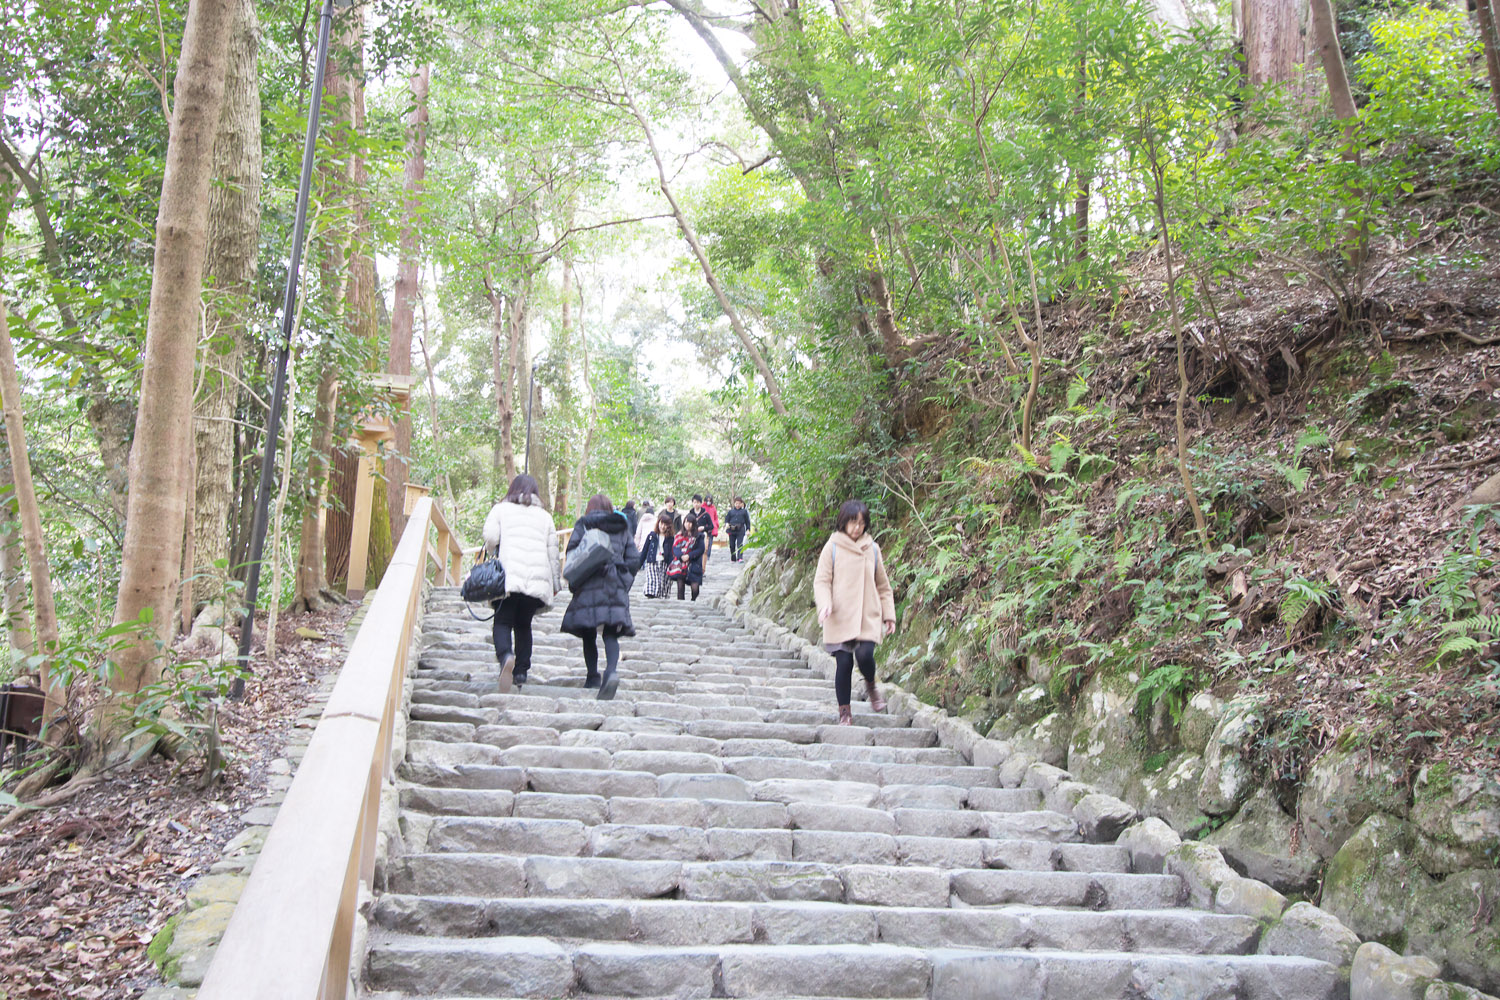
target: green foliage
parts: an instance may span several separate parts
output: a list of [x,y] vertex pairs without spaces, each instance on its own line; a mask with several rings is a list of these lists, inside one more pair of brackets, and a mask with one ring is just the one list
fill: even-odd
[[1331,606],[1336,597],[1336,591],[1331,583],[1299,577],[1285,581],[1285,593],[1278,607],[1278,614],[1289,636],[1297,630],[1309,613]]

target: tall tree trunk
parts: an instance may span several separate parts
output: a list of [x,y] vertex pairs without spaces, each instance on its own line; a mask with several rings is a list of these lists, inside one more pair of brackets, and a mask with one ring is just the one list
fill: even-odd
[[1296,84],[1301,82],[1309,52],[1309,41],[1306,36],[1308,0],[1243,0],[1243,35],[1246,81],[1253,89],[1269,84]]
[[132,622],[148,611],[155,615],[149,633],[117,653],[112,686],[121,697],[133,694],[159,677],[158,645],[170,637],[173,601],[179,574],[187,487],[185,459],[191,433],[193,383],[212,176],[213,148],[222,107],[234,0],[191,0],[174,85],[175,100],[159,211],[139,406],[133,443],[121,575],[114,621]]
[[875,302],[876,328],[880,335],[883,356],[892,364],[899,362],[904,353],[905,345],[895,321],[894,307],[886,279],[882,269],[878,267],[869,269],[866,276]]
[[[346,162],[346,188],[352,222],[345,316],[349,337],[365,347],[365,369],[375,371],[387,360],[380,348],[378,293],[370,218],[370,189],[368,167],[361,146],[356,145]],[[367,132],[363,48],[368,5],[360,4],[344,12],[344,43],[347,49],[349,72],[347,80],[350,120],[355,141],[362,144]],[[377,477],[373,486],[367,554],[367,578],[363,581],[348,580],[349,588],[374,589],[393,555],[389,497],[392,492],[385,477]]]
[[193,534],[194,542],[193,575],[198,578],[197,591],[212,603],[223,602],[226,574],[214,564],[230,562],[230,514],[234,500],[235,414],[239,397],[243,357],[255,289],[259,245],[262,178],[262,145],[257,63],[259,29],[254,0],[236,0],[226,75],[224,107],[214,148],[215,184],[210,195],[208,251],[205,294],[209,335],[204,359],[203,390],[195,406],[196,475]]
[[[31,584],[35,619],[34,640],[46,653],[55,650],[60,640],[55,603],[40,514],[32,479],[23,421],[22,399],[13,344],[9,335],[5,303],[0,296],[0,404],[3,408],[6,440],[10,458],[9,474],[15,486],[15,497]],[[62,693],[55,690],[45,660],[42,669],[42,683],[51,708],[55,708]]]
[[[559,383],[558,402],[565,409],[572,397],[571,374],[572,332],[572,309],[574,274],[572,255],[564,255],[562,263],[560,326],[554,348],[559,366]],[[554,514],[568,510],[569,492],[569,465],[571,458],[570,438],[565,438],[556,446],[553,506]]]
[[1475,0],[1475,4],[1479,30],[1482,40],[1492,101],[1498,113],[1500,113],[1500,51],[1496,50],[1500,42],[1497,33],[1495,10],[1492,0]]
[[[425,173],[425,149],[428,120],[427,101],[431,68],[425,65],[409,80],[414,104],[408,120],[407,155],[404,182],[403,218],[399,244],[400,258],[395,286],[387,371],[396,375],[410,375],[413,331],[418,293],[421,243],[418,222],[421,212]],[[392,487],[411,479],[410,466],[412,426],[408,402],[401,407],[395,429],[394,456],[386,465]],[[388,499],[391,533],[398,538],[405,528],[404,488],[393,488]]]
[[509,298],[508,321],[509,332],[507,361],[511,383],[512,421],[510,445],[506,450],[507,478],[513,478],[525,461],[525,443],[528,396],[530,386],[528,333],[530,309],[530,284],[528,280]]
[[[1089,210],[1091,179],[1088,169],[1076,169],[1075,174],[1074,239],[1075,262],[1086,265],[1088,259]],[[1080,53],[1078,61],[1075,116],[1081,128],[1087,111],[1087,50]],[[1085,39],[1080,38],[1080,48],[1084,47]],[[1079,275],[1080,284],[1083,278]]]
[[[1311,0],[1311,12],[1315,44],[1324,69],[1330,96],[1336,115],[1339,119],[1351,123],[1357,120],[1358,113],[1347,76],[1337,34],[1336,23],[1330,0]],[[1346,151],[1346,155],[1353,153],[1352,132],[1345,129],[1351,140],[1350,146]]]
[[0,615],[9,648],[23,655],[30,655],[34,649],[32,629],[27,608],[27,567],[22,526],[11,467],[8,443],[0,440],[3,449],[0,453]]
[[313,426],[299,543],[293,611],[319,611],[337,598],[329,591],[325,567],[324,541],[325,515],[329,484],[328,474],[339,391],[339,368],[332,359],[322,358],[313,419]]
[[[348,275],[347,232],[333,224],[324,229],[318,269],[318,292],[328,323],[313,363],[318,374],[306,478],[301,487],[302,510],[292,611],[319,611],[338,600],[329,587],[327,569],[327,511],[330,471],[340,389],[340,368],[336,359],[347,302],[344,292]],[[348,69],[351,58],[344,44],[349,34],[348,21],[358,15],[346,9],[336,13],[337,47],[330,51],[323,100],[333,154],[322,163],[322,203],[333,205],[348,192],[350,165],[349,137],[353,131],[352,97]]]
[[496,471],[503,471],[504,483],[508,484],[515,474],[515,456],[513,444],[514,407],[513,384],[515,346],[512,334],[513,310],[511,296],[492,291],[490,297],[492,310],[491,333],[492,378],[496,394],[498,441]]

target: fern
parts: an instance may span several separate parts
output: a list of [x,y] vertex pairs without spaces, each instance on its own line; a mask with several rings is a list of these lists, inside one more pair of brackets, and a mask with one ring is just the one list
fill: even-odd
[[1441,631],[1445,633],[1457,633],[1463,635],[1482,634],[1493,639],[1500,636],[1500,612],[1496,614],[1473,616],[1460,620],[1448,622],[1441,627]]
[[1482,652],[1486,644],[1475,636],[1482,636],[1491,641],[1500,639],[1500,613],[1487,615],[1478,615],[1448,622],[1441,626],[1440,633],[1451,635],[1440,646],[1428,668],[1434,667],[1447,656]]
[[1088,392],[1088,385],[1082,376],[1078,376],[1069,384],[1066,395],[1066,406],[1070,409],[1076,406],[1079,402]]
[[1296,578],[1285,582],[1287,592],[1279,606],[1279,615],[1288,632],[1289,636],[1301,623],[1311,610],[1328,606],[1332,600],[1333,593],[1330,585],[1303,578]]
[[1293,463],[1296,464],[1302,453],[1309,448],[1319,447],[1326,447],[1330,442],[1328,435],[1318,427],[1308,427],[1300,434],[1295,442]]

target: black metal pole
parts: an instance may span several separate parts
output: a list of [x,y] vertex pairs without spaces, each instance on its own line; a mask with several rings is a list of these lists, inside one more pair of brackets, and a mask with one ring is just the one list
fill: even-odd
[[[302,259],[315,146],[318,133],[334,1],[324,0],[320,16],[317,47],[291,249],[283,300],[281,331],[282,343],[277,357],[273,391],[268,418],[265,449],[260,471],[256,503],[252,524],[244,612],[239,639],[237,661],[241,671],[249,671],[248,661],[252,640],[270,498],[273,482],[280,422],[285,404],[288,365]],[[231,697],[237,700],[244,696],[244,677],[237,677],[232,684]]]
[[532,428],[532,408],[535,386],[535,380],[538,364],[534,362],[531,367],[528,394],[526,418],[527,425],[525,455],[523,461],[523,473],[529,474],[529,465]]

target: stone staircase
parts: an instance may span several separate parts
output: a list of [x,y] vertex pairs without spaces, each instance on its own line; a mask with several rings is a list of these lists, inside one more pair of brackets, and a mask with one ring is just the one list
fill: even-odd
[[1348,974],[1326,961],[1255,954],[1265,925],[1253,917],[1193,910],[1177,876],[1132,872],[1130,852],[1118,845],[1083,843],[1073,817],[1046,809],[1038,789],[1000,787],[996,767],[976,767],[908,718],[856,709],[854,727],[836,727],[831,685],[803,661],[757,638],[709,603],[741,568],[720,559],[699,602],[635,600],[638,637],[624,640],[618,699],[599,703],[583,688],[580,643],[556,631],[562,608],[538,619],[532,680],[521,692],[500,696],[488,625],[472,621],[452,591],[435,591],[430,599],[400,781],[402,847],[379,870],[365,974],[367,992],[383,997],[826,997],[1036,1000],[1315,1000],[1349,996]]

